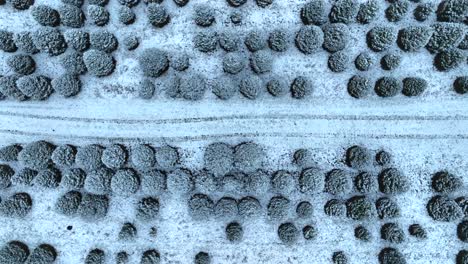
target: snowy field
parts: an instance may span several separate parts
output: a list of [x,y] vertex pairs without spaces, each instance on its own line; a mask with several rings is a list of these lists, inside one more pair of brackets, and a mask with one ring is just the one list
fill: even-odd
[[[213,142],[225,142],[233,147],[244,142],[255,142],[264,152],[245,161],[261,160],[255,169],[264,169],[270,176],[281,169],[290,172],[296,185],[304,167],[293,163],[295,150],[306,149],[311,153],[312,166],[323,172],[323,177],[334,168],[344,170],[352,183],[358,172],[367,171],[376,176],[386,168],[397,168],[408,181],[407,189],[402,194],[376,193],[362,194],[352,186],[345,193],[334,195],[324,189],[314,194],[300,192],[298,185],[288,194],[269,185],[267,192],[249,194],[242,189],[230,194],[224,185],[207,195],[215,202],[225,195],[238,199],[253,195],[262,207],[260,215],[245,217],[194,219],[187,204],[192,195],[200,192],[197,186],[183,194],[176,188],[153,195],[159,199],[159,213],[154,219],[143,221],[136,217],[135,207],[139,200],[149,195],[140,189],[130,195],[119,195],[110,191],[106,195],[110,202],[105,217],[88,221],[77,215],[69,216],[58,213],[55,204],[69,190],[61,184],[52,188],[45,188],[39,184],[23,185],[10,184],[0,190],[1,202],[16,193],[25,192],[31,196],[32,208],[25,217],[11,217],[3,213],[0,201],[0,247],[15,239],[27,244],[31,252],[40,244],[51,244],[58,253],[54,263],[102,263],[85,261],[90,250],[98,248],[105,252],[105,263],[116,263],[116,253],[123,251],[128,252],[128,263],[140,263],[143,252],[154,248],[160,255],[160,261],[142,263],[193,263],[198,252],[208,252],[212,263],[409,263],[468,263],[468,252],[465,262],[455,260],[460,251],[468,248],[457,233],[457,227],[465,217],[461,215],[450,221],[437,221],[428,214],[427,203],[436,193],[430,185],[435,172],[448,171],[462,181],[462,186],[446,195],[452,199],[468,195],[468,116],[467,95],[456,92],[453,85],[455,78],[468,75],[467,50],[459,49],[464,58],[462,64],[447,71],[439,71],[434,64],[434,55],[424,48],[414,52],[403,52],[395,42],[387,51],[373,53],[366,42],[366,33],[375,26],[388,26],[396,30],[411,26],[430,26],[438,21],[434,10],[424,22],[414,20],[413,11],[419,4],[432,3],[436,6],[440,1],[409,1],[408,10],[398,22],[388,22],[384,12],[393,1],[375,0],[380,8],[375,19],[370,24],[348,23],[349,38],[343,51],[351,58],[344,72],[332,72],[326,64],[331,53],[321,48],[311,54],[303,54],[295,46],[296,33],[304,26],[299,14],[306,0],[274,0],[271,5],[261,8],[252,0],[235,9],[225,1],[193,0],[181,8],[171,0],[161,1],[170,17],[169,23],[161,28],[152,26],[147,19],[147,5],[142,1],[131,9],[136,13],[135,24],[123,25],[118,19],[119,1],[112,0],[104,7],[110,14],[110,21],[104,27],[94,26],[88,17],[82,29],[90,32],[106,28],[119,40],[119,47],[111,53],[117,63],[111,75],[98,78],[89,73],[80,75],[81,91],[75,96],[64,98],[56,92],[43,101],[5,99],[0,102],[0,145],[21,144],[23,149],[32,142],[44,140],[56,145],[70,144],[80,148],[92,143],[106,147],[121,143],[129,152],[122,167],[133,167],[132,156],[138,144],[148,144],[156,148],[168,145],[178,149],[178,163],[168,168],[156,167],[169,174],[177,168],[187,168],[195,176],[207,165],[204,158],[205,148]],[[330,199],[345,200],[364,194],[373,204],[380,197],[390,197],[398,204],[400,212],[396,218],[381,219],[377,216],[356,220],[346,216],[329,216],[323,208]],[[150,79],[155,85],[155,92],[151,99],[138,98],[144,79],[138,58],[146,48],[157,48],[167,53],[170,61],[176,55],[187,54],[191,66],[181,73],[170,67],[159,77]],[[287,50],[279,53],[264,47],[272,59],[271,71],[257,75],[249,66],[250,51],[242,43],[247,34],[254,29],[267,35],[276,28],[287,32]],[[228,53],[218,46],[216,51],[205,53],[195,49],[193,40],[198,32],[234,32],[241,40],[237,53],[246,58],[245,68],[237,75],[223,72],[223,59]],[[63,4],[58,0],[36,0],[32,8],[16,11],[8,0],[0,7],[0,29],[13,32],[34,31],[41,27],[30,14],[34,6],[43,4],[57,9]],[[423,78],[428,86],[419,96],[409,97],[401,94],[385,98],[374,93],[374,82],[386,75],[402,80],[407,77]],[[205,78],[207,86],[202,99],[194,101],[168,97],[166,93],[179,77],[189,79],[198,74]],[[303,99],[292,98],[289,92],[281,96],[272,96],[265,87],[271,78],[278,78],[290,85],[297,76],[306,76],[314,89]],[[259,76],[262,88],[254,100],[248,99],[238,91],[228,100],[220,100],[211,90],[215,82],[236,87],[248,76]],[[60,64],[61,55],[52,57],[42,51],[32,55],[36,63],[36,73],[54,79],[67,71]],[[355,144],[368,149],[372,162],[365,168],[352,168],[346,164],[346,150]],[[372,89],[367,97],[356,99],[348,94],[348,80],[355,75],[364,76],[372,82]],[[290,205],[281,219],[269,220],[267,207],[271,198],[280,194],[288,197]],[[214,9],[215,21],[210,27],[196,26],[193,18],[196,6],[205,4]],[[404,232],[404,240],[398,243],[381,238],[381,226],[389,222],[398,224]],[[289,244],[278,237],[279,224],[291,222],[297,227],[296,242]],[[369,71],[357,71],[353,60],[362,52],[369,52],[376,60]],[[243,238],[236,243],[226,239],[225,227],[234,220],[243,226]],[[380,65],[381,56],[390,53],[401,56],[401,62],[395,70],[383,70]],[[119,240],[118,233],[125,222],[135,224],[137,236],[130,240]],[[297,218],[296,207],[300,201],[309,201],[314,209],[311,217]],[[401,258],[392,262],[378,259],[383,248],[397,248]],[[0,76],[15,74],[5,61],[14,53],[0,51]],[[373,237],[368,243],[355,238],[355,227],[364,225]],[[409,234],[408,226],[420,223],[428,237],[423,240]],[[140,41],[138,48],[128,51],[122,44],[122,38],[135,35]],[[373,158],[382,149],[391,154],[391,162],[382,167]],[[305,240],[301,229],[309,224],[318,232],[313,239]],[[29,164],[21,159],[7,162],[16,173]],[[332,254],[339,251],[344,251],[348,262],[333,262]],[[229,17],[235,10],[242,13],[242,22],[235,26]],[[468,2],[459,0],[465,7],[465,20],[458,25],[467,33]],[[89,4],[86,0],[81,8],[86,16]],[[4,247],[0,252],[0,260],[11,263],[6,261]],[[62,25],[57,28],[64,32],[71,29]],[[57,166],[63,177],[66,167]],[[152,227],[157,229],[157,235],[150,235]],[[236,164],[232,171],[244,170]],[[90,191],[82,186],[78,189],[84,193]],[[145,172],[137,171],[141,181]]]

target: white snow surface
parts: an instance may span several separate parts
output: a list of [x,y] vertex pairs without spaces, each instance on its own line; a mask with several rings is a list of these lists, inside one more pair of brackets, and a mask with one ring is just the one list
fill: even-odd
[[[118,1],[112,0],[105,8],[111,13],[111,21],[105,28],[116,34],[119,40],[128,33],[140,37],[140,47],[134,51],[127,51],[121,46],[112,54],[118,62],[114,74],[103,78],[82,75],[83,89],[75,98],[64,99],[55,94],[45,101],[37,102],[1,101],[0,106],[0,145],[45,140],[58,144],[67,143],[76,145],[121,143],[130,146],[140,143],[150,143],[156,146],[168,143],[181,149],[181,166],[196,170],[203,167],[203,148],[211,142],[220,141],[236,144],[245,141],[254,141],[265,147],[268,158],[263,166],[270,170],[300,170],[291,164],[291,154],[298,148],[311,148],[318,166],[325,171],[335,168],[348,169],[343,161],[346,148],[356,144],[363,145],[375,153],[383,148],[392,154],[393,164],[411,180],[411,188],[407,193],[394,197],[400,205],[402,216],[396,220],[405,229],[406,241],[398,245],[390,244],[380,239],[380,226],[386,221],[376,220],[364,222],[375,238],[369,244],[354,239],[354,228],[362,222],[327,217],[322,208],[331,195],[323,194],[312,196],[296,194],[291,197],[294,205],[305,198],[314,205],[314,216],[308,221],[297,220],[291,211],[290,218],[300,230],[305,224],[314,224],[318,230],[318,237],[312,241],[301,239],[292,246],[282,244],[276,235],[278,224],[264,219],[240,220],[244,228],[244,238],[241,243],[233,244],[225,240],[224,229],[227,223],[215,220],[197,222],[190,219],[186,205],[187,197],[177,197],[165,194],[160,197],[161,208],[158,220],[147,223],[135,220],[134,204],[143,194],[126,197],[111,196],[110,212],[102,221],[88,222],[54,213],[53,204],[65,189],[45,190],[35,187],[28,188],[15,186],[0,192],[2,198],[19,191],[30,192],[34,203],[32,213],[22,220],[0,217],[0,244],[13,240],[25,241],[31,249],[42,243],[49,243],[59,251],[56,263],[70,264],[82,263],[89,249],[100,248],[106,252],[108,263],[114,263],[114,255],[123,249],[130,254],[130,263],[138,263],[143,251],[154,248],[161,253],[161,263],[192,263],[196,253],[206,250],[212,257],[213,263],[331,263],[332,252],[343,250],[348,256],[351,263],[378,263],[377,254],[386,246],[397,247],[409,263],[455,263],[456,253],[467,246],[456,237],[456,223],[435,222],[427,214],[426,205],[433,193],[430,187],[430,178],[436,171],[447,170],[461,177],[468,187],[468,130],[467,97],[454,93],[452,85],[455,78],[468,72],[467,64],[449,72],[437,72],[433,65],[433,55],[424,49],[414,53],[402,53],[395,44],[393,51],[403,54],[401,66],[393,72],[385,72],[377,65],[362,74],[375,80],[382,76],[406,77],[415,76],[428,80],[428,89],[419,98],[407,98],[402,95],[386,99],[374,95],[357,101],[346,93],[347,80],[358,72],[353,65],[344,73],[332,73],[327,67],[328,53],[323,50],[311,55],[303,55],[294,46],[294,34],[302,25],[298,13],[305,0],[277,0],[268,8],[260,8],[251,0],[241,7],[244,19],[240,27],[229,23],[229,14],[235,10],[224,1],[191,0],[187,6],[179,8],[170,0],[163,1],[171,17],[171,23],[160,29],[152,27],[147,21],[144,2],[133,8],[137,15],[136,24],[123,27],[117,20]],[[166,98],[162,92],[176,73],[171,69],[156,81],[157,93],[152,100],[136,99],[137,88],[143,77],[136,60],[139,52],[148,47],[156,47],[172,54],[184,52],[190,56],[190,73],[199,73],[210,79],[231,80],[222,72],[221,63],[224,52],[219,48],[215,53],[205,54],[194,50],[192,40],[196,31],[233,30],[243,36],[254,28],[267,33],[276,28],[290,30],[290,46],[286,53],[272,53],[274,60],[273,73],[260,76],[265,83],[272,76],[280,76],[290,83],[295,76],[308,76],[314,84],[314,93],[303,101],[288,97],[274,98],[265,92],[254,102],[238,95],[227,101],[218,100],[209,90],[202,101],[193,102]],[[382,10],[379,20],[368,25],[350,24],[352,39],[346,49],[353,59],[362,51],[368,51],[364,35],[372,26],[384,24],[401,28],[415,23],[429,25],[435,21],[434,15],[425,23],[415,22],[410,12],[405,19],[397,23],[387,23]],[[0,7],[0,28],[15,32],[39,28],[28,11],[17,11],[6,5]],[[193,8],[200,3],[207,3],[216,9],[216,23],[210,28],[198,28],[192,21]],[[57,58],[41,53],[33,56],[39,66],[36,72],[53,77],[63,73]],[[126,221],[135,223],[139,237],[133,242],[121,242],[116,239],[121,226]],[[428,240],[418,240],[408,234],[407,227],[415,222],[421,224],[428,233]],[[59,0],[36,0],[34,4],[60,5]],[[259,198],[264,208],[274,192]],[[159,230],[154,239],[147,234],[153,225]],[[0,75],[11,74],[3,62],[0,66]],[[0,51],[0,62],[11,55]],[[465,186],[454,197],[468,194]],[[87,22],[86,30],[99,29]],[[377,59],[386,53],[374,53]],[[244,74],[254,74],[247,67]],[[381,0],[383,7],[389,3]],[[417,5],[411,2],[411,10]]]

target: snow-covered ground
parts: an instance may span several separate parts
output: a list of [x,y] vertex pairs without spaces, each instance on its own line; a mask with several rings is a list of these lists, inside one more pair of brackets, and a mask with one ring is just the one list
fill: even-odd
[[[433,56],[425,48],[415,53],[402,53],[395,44],[393,50],[403,55],[401,67],[391,72],[382,70],[377,63],[371,70],[362,74],[374,80],[382,76],[406,77],[413,76],[426,79],[429,88],[420,97],[407,98],[402,95],[385,99],[372,94],[369,98],[356,100],[348,95],[346,87],[349,78],[358,72],[352,63],[344,73],[332,73],[327,67],[328,52],[321,50],[311,55],[303,55],[294,47],[294,35],[302,24],[298,14],[304,0],[276,0],[269,8],[261,9],[251,0],[240,8],[245,17],[240,27],[229,23],[229,14],[235,10],[224,1],[192,0],[187,6],[179,8],[170,0],[162,2],[171,16],[171,23],[159,30],[147,23],[144,2],[134,8],[137,15],[136,24],[123,27],[117,20],[118,1],[112,0],[105,8],[111,13],[111,22],[105,27],[120,38],[128,34],[136,34],[141,40],[140,48],[128,52],[121,47],[113,53],[117,61],[115,73],[107,77],[98,78],[87,75],[81,77],[83,84],[82,92],[74,98],[64,99],[55,94],[43,102],[16,102],[7,100],[0,103],[0,145],[45,140],[76,145],[120,143],[130,146],[142,142],[157,145],[166,143],[179,147],[182,153],[182,166],[192,169],[203,168],[203,148],[211,142],[220,141],[235,144],[245,141],[254,141],[265,147],[268,158],[264,167],[273,170],[285,169],[295,171],[299,169],[291,165],[291,154],[298,148],[311,148],[318,166],[324,170],[346,167],[343,161],[345,149],[358,143],[374,151],[385,149],[392,154],[394,166],[400,169],[411,181],[410,191],[395,198],[400,206],[403,215],[397,220],[405,229],[406,241],[398,245],[390,244],[380,239],[380,226],[384,221],[374,220],[365,223],[373,233],[374,240],[368,244],[354,239],[354,228],[359,223],[348,219],[335,219],[324,215],[323,206],[330,197],[327,193],[310,197],[297,194],[294,200],[308,198],[314,206],[314,214],[308,223],[294,220],[298,227],[311,222],[318,228],[318,237],[312,241],[301,240],[292,246],[283,245],[276,235],[277,226],[262,218],[242,222],[245,231],[242,243],[232,244],[225,239],[224,228],[227,223],[214,220],[199,222],[192,220],[187,213],[186,197],[161,196],[161,214],[157,221],[146,223],[134,221],[134,205],[141,194],[128,198],[112,197],[109,214],[104,220],[90,223],[54,213],[53,204],[63,190],[44,190],[37,188],[13,187],[0,193],[2,198],[19,190],[31,193],[34,203],[33,212],[23,221],[0,217],[0,244],[13,240],[25,241],[33,248],[40,243],[49,243],[59,251],[57,263],[71,264],[82,263],[88,251],[95,247],[104,249],[111,264],[115,253],[123,249],[131,255],[131,263],[137,263],[143,251],[153,247],[161,253],[162,263],[191,263],[196,253],[206,250],[212,257],[214,263],[331,263],[331,253],[341,250],[347,254],[351,263],[378,263],[377,255],[384,246],[397,247],[409,263],[455,263],[455,255],[466,246],[456,236],[456,223],[437,223],[427,215],[426,205],[431,196],[430,177],[437,171],[448,170],[463,179],[468,187],[468,109],[466,95],[457,95],[451,86],[455,78],[468,72],[467,64],[449,72],[437,72],[433,65]],[[192,102],[166,98],[162,92],[170,83],[175,73],[172,69],[156,80],[157,93],[152,100],[136,99],[137,88],[142,79],[136,56],[145,48],[156,47],[173,54],[184,52],[191,56],[189,73],[197,72],[209,79],[231,78],[223,74],[221,64],[224,52],[219,48],[215,53],[205,54],[194,50],[192,40],[196,31],[232,30],[243,36],[253,28],[267,33],[276,28],[290,30],[290,44],[287,52],[274,54],[273,72],[260,76],[265,82],[272,76],[278,76],[290,82],[300,74],[312,79],[315,92],[309,97],[300,101],[289,97],[274,98],[265,91],[256,101],[248,100],[238,94],[228,101],[219,100],[209,90],[202,101]],[[352,39],[346,49],[352,57],[368,49],[365,43],[365,34],[372,26],[384,24],[401,28],[415,23],[429,25],[435,21],[435,15],[423,23],[415,22],[411,15],[397,23],[388,23],[382,12],[379,20],[367,26],[350,24]],[[39,28],[27,11],[18,12],[8,6],[0,6],[0,27],[14,32]],[[210,28],[198,28],[192,21],[193,7],[199,3],[208,3],[216,9],[216,23]],[[39,66],[36,72],[54,77],[63,71],[57,64],[58,58],[41,53],[33,56]],[[124,221],[135,222],[139,235],[134,242],[117,241],[117,233]],[[409,236],[406,228],[413,223],[420,223],[428,233],[428,239],[421,241]],[[36,0],[36,4],[45,4],[56,7],[61,3],[55,0]],[[157,238],[151,238],[148,234],[151,225],[158,228]],[[0,75],[11,74],[6,64],[0,63]],[[273,193],[265,197],[258,197],[264,207]],[[0,51],[0,62],[11,54]],[[87,30],[94,30],[96,26],[87,25]],[[467,194],[465,186],[458,194]],[[377,59],[384,54],[374,53]],[[254,74],[246,67],[245,73]]]

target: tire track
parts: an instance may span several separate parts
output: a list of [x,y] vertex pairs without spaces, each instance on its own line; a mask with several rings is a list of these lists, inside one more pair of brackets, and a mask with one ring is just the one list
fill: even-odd
[[48,104],[46,108],[45,105],[37,104],[24,105],[12,104],[2,104],[1,106],[0,104],[0,108],[4,107],[23,110],[24,109],[28,110],[47,109],[53,109],[58,110],[65,109],[65,108],[58,106],[49,106]]
[[269,119],[274,120],[284,120],[288,119],[297,120],[323,120],[334,121],[338,120],[347,121],[468,121],[468,116],[464,115],[445,116],[441,115],[427,116],[418,116],[390,115],[386,116],[382,115],[329,115],[295,114],[277,114],[255,115],[233,115],[206,117],[177,118],[171,119],[139,119],[99,118],[71,117],[47,115],[27,114],[0,111],[0,116],[28,118],[42,120],[64,121],[90,123],[97,123],[132,124],[144,123],[159,124],[182,124],[208,122],[246,120],[265,120]]
[[188,136],[166,137],[112,137],[86,136],[72,135],[54,134],[30,132],[16,130],[0,129],[0,133],[21,136],[28,136],[44,138],[57,138],[74,140],[79,139],[104,142],[125,142],[134,143],[157,142],[181,142],[217,140],[231,138],[252,138],[267,137],[276,138],[280,137],[285,138],[311,138],[311,137],[324,139],[329,138],[340,138],[344,139],[349,138],[389,139],[400,139],[404,140],[408,139],[417,140],[434,140],[443,139],[468,140],[468,134],[442,135],[432,135],[426,134],[422,135],[418,134],[404,134],[396,135],[384,134],[380,135],[370,134],[356,134],[334,133],[284,133],[280,132],[260,133],[238,133],[220,134],[206,135]]

